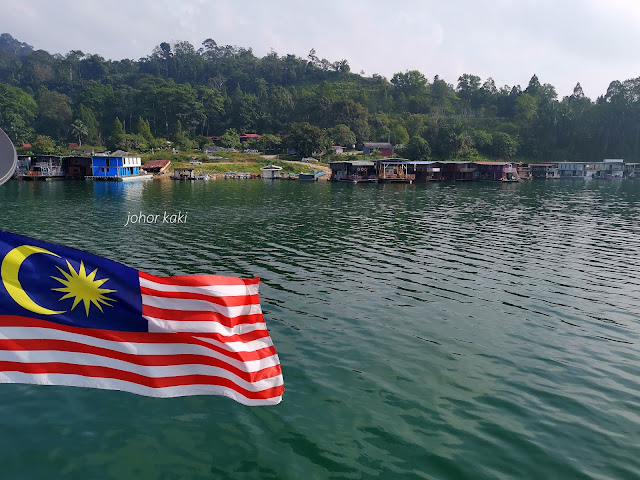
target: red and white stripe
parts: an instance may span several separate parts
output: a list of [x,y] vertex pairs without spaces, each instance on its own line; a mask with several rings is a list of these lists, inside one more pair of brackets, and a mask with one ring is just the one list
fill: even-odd
[[266,328],[258,298],[259,279],[244,279],[214,276],[157,277],[140,272],[143,317],[149,321],[149,332],[122,332],[72,327],[41,320],[11,316],[0,316],[0,382],[64,385],[120,390],[153,397],[171,397],[191,395],[224,395],[246,405],[270,405],[280,403],[284,389],[280,363]]

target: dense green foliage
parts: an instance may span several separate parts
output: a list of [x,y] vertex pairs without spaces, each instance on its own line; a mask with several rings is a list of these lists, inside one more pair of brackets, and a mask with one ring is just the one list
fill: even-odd
[[[142,150],[166,146],[167,139],[180,148],[204,147],[212,136],[223,136],[222,145],[236,147],[239,133],[273,134],[258,147],[265,148],[302,147],[300,153],[308,154],[332,144],[350,147],[368,141],[408,145],[410,154],[418,158],[471,158],[480,155],[501,158],[518,157],[531,160],[587,160],[611,157],[640,161],[640,78],[611,83],[606,93],[592,102],[577,84],[572,95],[559,100],[553,85],[542,84],[534,74],[524,91],[518,86],[497,88],[494,81],[465,73],[454,87],[437,76],[431,81],[417,70],[396,74],[390,80],[378,75],[368,78],[352,73],[346,60],[331,62],[317,57],[313,49],[306,59],[291,55],[280,56],[273,52],[259,59],[248,49],[220,45],[208,38],[197,51],[189,42],[161,43],[151,54],[138,60],[107,61],[98,55],[72,51],[65,55],[51,55],[2,34],[0,38],[0,125],[17,144],[36,141],[36,136],[49,137],[59,143],[70,142]],[[38,144],[51,148],[42,138]]]

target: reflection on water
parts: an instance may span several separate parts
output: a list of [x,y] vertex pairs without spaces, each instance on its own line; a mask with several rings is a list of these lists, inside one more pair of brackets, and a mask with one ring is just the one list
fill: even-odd
[[[283,403],[273,408],[245,408],[223,398],[148,399],[127,394],[55,387],[0,386],[6,434],[0,440],[0,457],[9,478],[218,478],[638,478],[640,474],[639,340],[640,181],[535,181],[521,184],[445,183],[422,185],[372,185],[247,181],[174,182],[156,181],[127,184],[105,182],[9,183],[0,188],[0,228],[85,249],[157,274],[215,273],[262,277],[261,297],[266,318],[284,369],[286,391]],[[125,225],[128,212],[161,213],[189,212],[187,225]]]

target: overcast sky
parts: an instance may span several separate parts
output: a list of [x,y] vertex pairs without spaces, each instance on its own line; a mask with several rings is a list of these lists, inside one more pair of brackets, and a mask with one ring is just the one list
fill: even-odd
[[205,39],[212,38],[220,45],[234,45],[252,49],[257,56],[264,56],[272,49],[281,55],[292,53],[304,58],[313,47],[318,57],[331,61],[347,59],[353,72],[364,71],[367,77],[375,73],[391,78],[394,73],[417,69],[431,79],[436,75],[454,85],[463,72],[478,75],[483,80],[493,76],[497,86],[519,84],[524,88],[534,73],[542,82],[554,85],[560,97],[571,94],[576,83],[580,82],[586,95],[593,99],[605,93],[610,81],[640,77],[640,0],[419,0],[382,1],[378,0],[328,0],[307,2],[291,0],[245,0],[241,2],[228,0],[83,0],[0,0],[0,33],[8,33],[38,49],[64,54],[71,50],[100,54],[109,59],[146,57],[159,42],[185,40],[199,48]]

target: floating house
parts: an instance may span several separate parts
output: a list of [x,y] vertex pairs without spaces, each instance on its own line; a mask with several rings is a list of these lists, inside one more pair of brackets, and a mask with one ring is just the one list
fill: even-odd
[[92,157],[92,174],[91,178],[95,180],[112,180],[119,181],[132,180],[138,178],[152,178],[152,175],[141,175],[141,158],[136,156],[131,155],[126,152],[120,150],[115,152],[106,154],[97,154]]
[[45,181],[63,179],[64,177],[64,173],[62,169],[62,157],[50,155],[41,155],[31,158],[31,166],[25,174],[19,176],[20,179],[36,181]]
[[165,159],[167,160],[152,160],[148,161],[143,165],[143,169],[149,173],[160,174],[167,172],[171,165],[171,160]]
[[92,157],[88,156],[74,156],[76,155],[62,158],[62,168],[67,178],[82,179],[92,175]]
[[603,163],[600,176],[604,178],[623,178],[624,174],[624,159],[604,159],[602,163]]
[[259,168],[261,169],[263,178],[268,179],[275,179],[280,177],[280,173],[282,169],[282,167],[275,165],[271,165]]
[[475,169],[473,172],[473,178],[477,180],[502,181],[505,182],[516,182],[519,180],[516,164],[507,162],[473,162]]
[[573,178],[582,178],[586,176],[588,164],[581,162],[559,162],[555,165],[557,165],[559,176],[562,178],[570,177]]
[[623,172],[625,178],[636,178],[640,177],[640,163],[626,163],[625,165],[624,163],[624,168]]
[[383,143],[365,142],[363,145],[363,154],[369,154],[373,153],[377,150],[381,156],[387,157],[391,157],[394,153],[394,147],[389,143]]
[[341,161],[339,162],[330,162],[330,168],[332,173],[331,180],[340,182],[359,183],[378,183],[378,174],[376,164],[372,161]]
[[532,178],[537,179],[556,179],[560,178],[559,169],[556,164],[548,163],[542,164],[531,164]]
[[441,181],[445,180],[442,169],[442,163],[434,161],[410,161],[408,172],[413,174],[415,177],[415,182],[420,182]]
[[447,180],[462,181],[470,181],[475,179],[474,174],[477,168],[475,163],[466,161],[444,161],[440,162],[442,177]]
[[18,178],[27,174],[31,166],[32,158],[31,156],[22,155],[18,155],[16,170],[14,171],[13,178]]
[[533,178],[530,164],[526,163],[517,163],[516,168],[518,176],[521,180],[530,180]]
[[393,158],[394,159],[379,160],[375,162],[378,172],[378,181],[384,183],[412,183],[415,179],[415,174],[409,172],[409,168],[412,162],[405,159]]
[[196,176],[194,168],[174,168],[174,172],[171,178],[175,180],[196,180]]

